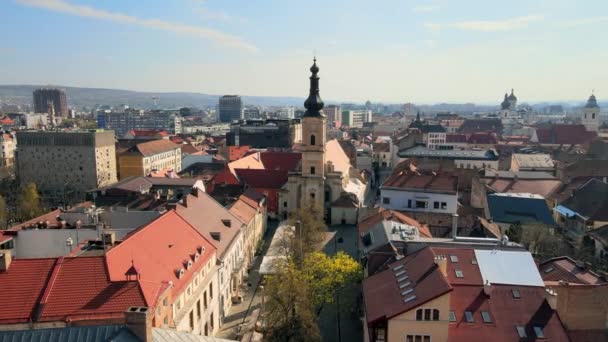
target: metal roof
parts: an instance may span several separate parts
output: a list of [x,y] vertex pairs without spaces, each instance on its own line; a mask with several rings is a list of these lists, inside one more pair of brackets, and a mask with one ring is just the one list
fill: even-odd
[[526,251],[485,250],[480,250],[476,249],[475,254],[482,277],[483,283],[512,285],[533,286],[537,286],[544,287],[544,283],[535,264],[531,254]]
[[123,325],[103,325],[101,326],[82,326],[59,328],[32,330],[4,331],[0,331],[0,342],[21,342],[25,341],[34,342],[78,342],[82,341],[93,342],[103,342],[107,341],[120,342],[135,342],[140,340]]

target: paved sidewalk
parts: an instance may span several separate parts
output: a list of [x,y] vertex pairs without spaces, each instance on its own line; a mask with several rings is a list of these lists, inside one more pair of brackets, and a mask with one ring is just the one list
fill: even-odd
[[[228,315],[224,319],[221,329],[216,335],[216,337],[236,340],[240,340],[245,332],[245,328],[250,322],[250,316],[253,311],[257,309],[261,309],[261,291],[259,287],[260,277],[259,268],[263,258],[268,248],[278,225],[277,221],[269,221],[267,230],[263,239],[264,243],[260,255],[256,256],[246,285],[250,285],[243,292],[243,300],[238,304],[233,304]],[[243,328],[239,332],[239,327]]]

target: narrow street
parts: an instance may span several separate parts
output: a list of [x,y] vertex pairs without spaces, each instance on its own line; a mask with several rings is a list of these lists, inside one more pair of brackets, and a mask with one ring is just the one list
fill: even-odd
[[216,337],[236,340],[240,340],[245,332],[245,328],[249,323],[251,313],[255,310],[261,308],[262,291],[259,286],[260,278],[259,269],[263,256],[267,251],[273,236],[278,226],[278,221],[273,220],[269,220],[266,231],[263,238],[263,245],[260,254],[256,256],[246,284],[246,289],[242,290],[243,299],[241,303],[232,305],[229,313],[224,319],[221,329],[216,335]]

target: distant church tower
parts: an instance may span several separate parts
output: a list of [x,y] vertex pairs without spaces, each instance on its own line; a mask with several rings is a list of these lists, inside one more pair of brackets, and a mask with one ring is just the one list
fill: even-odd
[[322,111],[324,104],[319,93],[319,79],[318,75],[319,69],[315,60],[310,70],[312,74],[310,77],[310,90],[309,95],[304,104],[306,111],[302,118],[302,155],[301,172],[302,176],[305,180],[300,200],[310,201],[320,208],[323,208],[324,202],[325,169],[326,137],[326,118]]
[[591,131],[598,132],[600,124],[599,116],[600,108],[597,102],[596,98],[593,93],[589,98],[585,106],[582,114],[581,121],[587,130],[587,131]]
[[503,119],[507,119],[512,117],[517,116],[516,108],[517,104],[517,98],[514,94],[514,89],[512,89],[511,93],[509,96],[506,92],[504,95],[504,99],[502,103],[501,104],[501,109],[499,113],[500,117]]

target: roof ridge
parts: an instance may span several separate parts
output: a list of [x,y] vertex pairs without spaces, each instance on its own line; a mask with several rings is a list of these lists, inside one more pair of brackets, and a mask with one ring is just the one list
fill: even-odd
[[63,256],[58,257],[53,267],[53,269],[46,284],[45,289],[40,300],[36,306],[34,314],[33,320],[37,321],[41,316],[47,301],[53,288],[53,286],[58,276],[59,271],[63,262],[64,258]]

